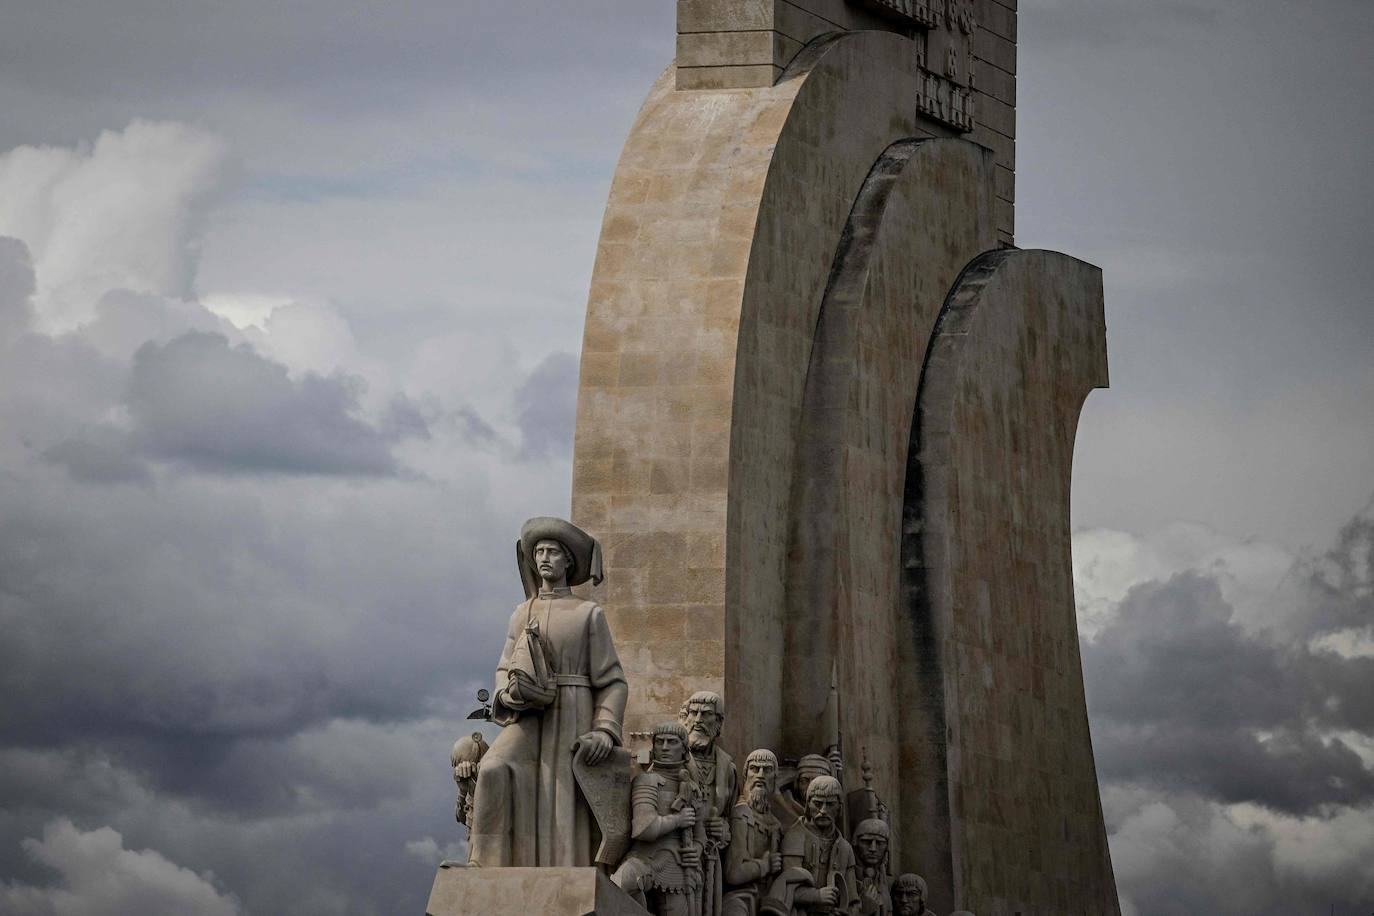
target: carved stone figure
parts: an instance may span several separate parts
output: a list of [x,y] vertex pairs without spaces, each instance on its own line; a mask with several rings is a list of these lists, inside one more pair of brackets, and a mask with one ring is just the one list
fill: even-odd
[[517,561],[528,599],[514,610],[496,673],[491,720],[505,727],[484,757],[479,769],[471,826],[471,864],[481,866],[586,866],[593,863],[593,818],[575,783],[571,760],[575,742],[585,764],[600,765],[619,743],[628,687],[601,607],[573,596],[570,588],[588,581],[601,581],[601,550],[594,538],[565,520],[543,517],[525,522],[517,546]]
[[707,839],[703,855],[705,882],[702,905],[702,916],[720,916],[722,900],[721,850],[731,842],[728,816],[737,796],[737,776],[734,761],[716,742],[725,716],[723,699],[712,691],[697,691],[682,705],[679,719],[687,730],[688,747],[702,787],[706,790],[708,803],[705,826]]
[[860,900],[859,912],[865,916],[892,916],[891,879],[888,863],[890,836],[890,828],[884,821],[874,818],[859,821],[853,832],[853,845],[857,860],[858,888]]
[[724,880],[727,888],[723,900],[723,916],[758,916],[760,899],[766,894],[773,877],[782,871],[781,841],[782,826],[772,810],[778,762],[772,750],[756,749],[745,758],[743,798],[732,809],[730,821],[730,843],[726,850]]
[[838,780],[828,774],[811,779],[807,788],[805,816],[786,831],[782,844],[783,871],[773,883],[763,912],[785,914],[840,912],[853,915],[858,913],[860,904],[854,851],[839,829],[842,801],[842,789]]
[[789,826],[802,818],[806,812],[806,794],[811,780],[823,775],[834,776],[830,759],[825,756],[817,754],[807,754],[798,761],[795,778],[791,784],[778,794],[776,799],[778,812],[785,826]]
[[654,916],[700,916],[704,876],[702,851],[706,840],[705,817],[709,804],[687,748],[688,732],[679,722],[657,725],[653,731],[650,768],[635,778],[632,787],[632,834],[634,842],[628,855],[611,879]]
[[477,783],[478,764],[489,747],[480,732],[474,732],[459,739],[452,748],[450,760],[458,790],[455,812],[456,820],[471,830],[473,801]]
[[935,916],[932,910],[926,907],[925,902],[928,895],[928,887],[926,882],[920,875],[905,873],[898,877],[893,885],[892,896],[895,916]]

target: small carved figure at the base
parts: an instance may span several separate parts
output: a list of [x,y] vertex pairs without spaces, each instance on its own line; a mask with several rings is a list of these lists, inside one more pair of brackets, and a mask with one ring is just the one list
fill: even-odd
[[828,775],[833,776],[831,761],[825,756],[817,754],[809,754],[801,757],[797,764],[795,777],[791,784],[777,794],[776,803],[776,810],[785,827],[789,826],[804,817],[806,810],[806,792],[811,781],[819,776]]
[[687,748],[687,730],[678,722],[667,722],[653,728],[650,769],[635,778],[632,785],[632,848],[611,879],[654,916],[700,916],[704,873],[702,851],[706,841],[705,818],[709,803],[696,779],[695,768]]
[[730,843],[725,852],[725,890],[722,916],[758,916],[760,900],[767,892],[772,879],[782,870],[781,842],[782,826],[773,812],[773,798],[776,788],[777,758],[770,749],[755,749],[745,759],[743,796],[730,813]]
[[807,788],[805,816],[786,831],[782,843],[783,870],[770,887],[769,897],[760,908],[766,913],[787,916],[804,913],[843,913],[852,916],[859,913],[860,903],[854,851],[839,829],[842,801],[842,789],[838,780],[828,774],[812,779]]
[[478,764],[489,747],[480,733],[474,732],[460,738],[453,746],[450,757],[450,761],[458,791],[457,801],[455,807],[455,819],[467,827],[471,829],[473,801],[477,783]]
[[936,916],[925,904],[928,893],[927,882],[920,876],[909,872],[898,877],[893,884],[892,895],[895,916]]
[[892,916],[891,878],[888,862],[890,831],[888,824],[878,818],[862,820],[854,829],[853,844],[858,862],[857,866],[860,903],[859,912],[865,916]]
[[720,695],[710,691],[696,691],[683,705],[680,712],[680,721],[687,730],[687,741],[700,784],[706,793],[708,808],[705,821],[706,843],[703,851],[704,887],[701,916],[720,916],[723,890],[721,860],[721,852],[731,841],[728,817],[737,796],[737,777],[735,765],[730,755],[716,743],[724,720],[724,703]]
[[590,866],[595,858],[593,812],[578,790],[572,762],[575,743],[584,765],[604,765],[620,741],[628,686],[601,606],[573,595],[570,588],[602,579],[601,548],[593,537],[565,520],[543,517],[526,521],[517,544],[517,562],[527,598],[511,616],[506,640],[496,672],[491,721],[504,727],[480,765],[471,826],[471,864],[487,867],[528,866]]

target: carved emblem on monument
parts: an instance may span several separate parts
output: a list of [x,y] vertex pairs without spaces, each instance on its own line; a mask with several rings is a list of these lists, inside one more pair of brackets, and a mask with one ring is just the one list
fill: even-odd
[[848,0],[854,5],[864,7],[910,26],[917,46],[917,63],[922,73],[917,99],[917,110],[922,115],[964,132],[972,131],[975,125],[973,36],[977,25],[971,0]]

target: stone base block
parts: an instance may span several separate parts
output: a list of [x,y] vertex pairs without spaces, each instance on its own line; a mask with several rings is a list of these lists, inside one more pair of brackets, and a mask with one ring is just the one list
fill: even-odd
[[452,867],[439,869],[426,910],[426,916],[648,916],[647,912],[616,886],[598,869],[589,867],[543,868],[481,868]]

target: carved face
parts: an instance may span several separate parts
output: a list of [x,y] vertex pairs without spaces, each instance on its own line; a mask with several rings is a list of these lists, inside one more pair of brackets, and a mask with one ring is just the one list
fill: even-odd
[[721,729],[721,718],[718,714],[714,703],[704,700],[693,700],[688,703],[681,719],[689,734],[689,740],[694,748],[702,748],[712,746]]
[[822,833],[829,833],[837,824],[840,811],[840,799],[838,795],[825,792],[815,792],[809,796],[807,802],[807,820]]
[[774,792],[776,783],[776,763],[766,758],[751,758],[746,762],[745,785],[746,790],[760,789],[770,795]]
[[919,887],[912,883],[899,882],[893,889],[892,894],[897,916],[917,916],[921,913],[924,903],[924,899]]
[[652,762],[657,765],[679,765],[685,761],[686,749],[682,740],[677,734],[669,733],[654,734],[652,741]]
[[865,865],[871,868],[878,868],[886,858],[889,843],[888,838],[878,833],[866,833],[856,836],[854,846],[858,859]]
[[549,585],[560,585],[565,583],[570,564],[569,558],[560,543],[553,540],[540,540],[535,546],[533,552],[533,562],[542,580]]

